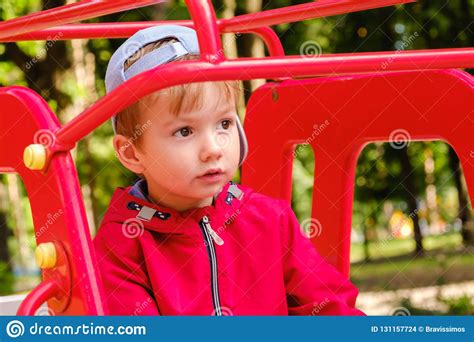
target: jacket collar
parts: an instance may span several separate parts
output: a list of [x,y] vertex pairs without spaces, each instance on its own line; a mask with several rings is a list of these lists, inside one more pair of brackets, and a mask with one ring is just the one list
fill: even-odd
[[243,204],[243,200],[245,195],[240,186],[232,182],[228,182],[221,190],[215,198],[213,205],[188,210],[180,212],[173,209],[154,204],[142,198],[139,198],[131,194],[132,186],[125,188],[120,187],[116,189],[112,197],[109,208],[104,218],[103,224],[107,222],[114,222],[132,226],[136,228],[149,230],[164,233],[184,234],[189,228],[189,223],[193,222],[197,223],[206,215],[214,226],[219,226],[224,225],[226,221],[233,219]]

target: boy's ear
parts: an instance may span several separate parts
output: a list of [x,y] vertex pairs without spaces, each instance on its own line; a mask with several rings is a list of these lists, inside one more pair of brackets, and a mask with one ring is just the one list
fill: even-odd
[[142,174],[145,169],[141,161],[138,156],[136,148],[129,138],[128,138],[123,135],[118,134],[113,137],[113,144],[116,155],[124,167],[137,174]]

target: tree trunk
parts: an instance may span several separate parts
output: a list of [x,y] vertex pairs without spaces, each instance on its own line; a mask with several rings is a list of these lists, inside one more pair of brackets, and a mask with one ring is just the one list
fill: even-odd
[[18,176],[15,174],[7,174],[8,187],[7,185],[10,208],[11,206],[14,220],[13,232],[17,242],[18,250],[18,263],[21,268],[26,269],[32,266],[33,256],[29,249],[28,238],[24,213],[24,208],[22,204],[21,197],[18,180]]
[[[243,49],[245,57],[257,57],[255,58],[265,57],[265,49],[263,41],[259,38],[252,34],[252,35],[249,34],[244,37],[243,42]],[[256,80],[244,81],[245,97],[247,103],[248,101],[253,90],[254,90],[266,82],[264,79],[254,79]],[[246,13],[254,13],[258,12],[262,10],[262,0],[246,0],[245,5]]]
[[[95,86],[95,58],[92,53],[88,53],[86,48],[87,40],[71,40],[72,54],[72,67],[75,77],[77,85],[80,89],[88,89],[84,93],[88,96],[79,96],[75,98],[71,106],[63,111],[66,121],[70,120],[74,117],[78,115],[99,98]],[[78,149],[73,152],[77,153],[80,148],[80,153],[84,153],[84,160],[88,167],[84,169],[86,173],[84,177],[88,181],[80,186],[85,205],[86,212],[88,219],[90,232],[93,236],[96,231],[96,227],[98,223],[98,199],[95,195],[96,177],[97,166],[90,150],[90,142],[91,136],[87,136],[79,142]],[[67,4],[75,2],[68,0]]]
[[414,170],[409,158],[409,157],[406,145],[404,148],[400,150],[402,169],[402,176],[403,178],[402,183],[407,192],[407,197],[408,209],[410,213],[410,217],[412,218],[414,227],[414,237],[416,245],[414,253],[416,257],[424,255],[424,250],[421,231],[419,223],[418,210],[416,197],[417,191],[414,176]]
[[474,245],[473,235],[468,232],[467,228],[467,224],[471,219],[471,213],[469,207],[466,191],[463,186],[463,177],[459,160],[457,155],[453,148],[449,147],[449,159],[450,167],[454,173],[454,180],[456,185],[458,196],[458,201],[459,205],[458,216],[462,223],[462,228],[461,232],[463,240],[464,246]]
[[437,201],[437,191],[434,172],[435,166],[435,162],[433,158],[433,154],[429,143],[424,150],[425,157],[424,164],[425,177],[426,185],[426,200],[428,212],[428,219],[431,233],[434,232],[438,234],[444,232],[445,227],[440,226],[440,218],[438,206]]
[[[222,35],[222,41],[223,47],[226,57],[230,59],[238,57],[237,40],[241,35],[238,32],[237,34],[231,33],[227,33]],[[223,0],[223,6],[222,17],[226,19],[234,17],[237,5],[236,0]],[[243,91],[240,95],[239,99],[237,99],[238,105],[239,114],[243,114],[245,107],[245,99]]]
[[364,239],[363,244],[364,256],[364,260],[365,262],[369,262],[371,261],[369,245],[370,244],[369,227],[365,224],[363,224],[363,228]]
[[11,264],[10,255],[8,247],[8,238],[10,234],[10,229],[7,224],[7,218],[6,214],[9,207],[7,197],[5,186],[3,182],[4,176],[2,175],[0,179],[0,262],[5,268],[0,270],[0,272],[11,271]]

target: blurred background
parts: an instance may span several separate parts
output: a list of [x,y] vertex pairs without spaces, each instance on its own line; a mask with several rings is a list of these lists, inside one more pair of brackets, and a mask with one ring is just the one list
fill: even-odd
[[[360,290],[358,306],[369,314],[396,315],[466,315],[474,313],[474,221],[462,169],[454,151],[444,142],[406,142],[400,144],[376,143],[368,145],[359,157],[354,201],[351,256],[351,278]],[[474,46],[474,2],[467,0],[426,1],[417,3],[313,20],[274,27],[288,55],[311,54],[315,56],[329,53],[424,49]],[[64,124],[105,94],[104,80],[105,70],[112,53],[124,41],[106,39],[61,41],[59,36],[48,41],[0,44],[0,86],[21,85],[31,88],[44,98]],[[1,174],[0,179],[0,297],[30,291],[39,282],[40,273],[34,262],[35,239],[29,203],[21,179],[15,175]],[[113,152],[111,124],[107,123],[81,141],[72,152],[76,163],[92,235],[100,223],[114,189],[132,183],[136,177],[120,165]],[[311,215],[314,156],[310,147],[300,145],[294,164],[292,205],[301,223]],[[190,18],[182,0],[101,17],[85,22],[115,22]],[[308,1],[266,0],[213,0],[218,17],[222,18],[303,3]],[[250,35],[224,35],[223,42],[227,57],[246,56],[262,57],[267,53],[262,41]],[[0,20],[6,20],[41,10],[63,5],[74,1],[0,0]],[[241,115],[245,116],[245,103],[254,89],[264,83],[264,79],[244,83],[245,92],[240,102]]]

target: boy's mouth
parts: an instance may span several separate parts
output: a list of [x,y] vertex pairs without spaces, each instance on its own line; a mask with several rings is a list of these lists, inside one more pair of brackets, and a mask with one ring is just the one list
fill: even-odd
[[211,168],[213,169],[208,169],[205,173],[198,177],[199,180],[209,184],[212,183],[212,184],[222,182],[222,181],[224,177],[224,173],[222,169],[216,168]]
[[222,169],[218,168],[213,168],[208,170],[203,174],[200,176],[199,177],[211,176],[215,176],[219,175],[223,173]]

